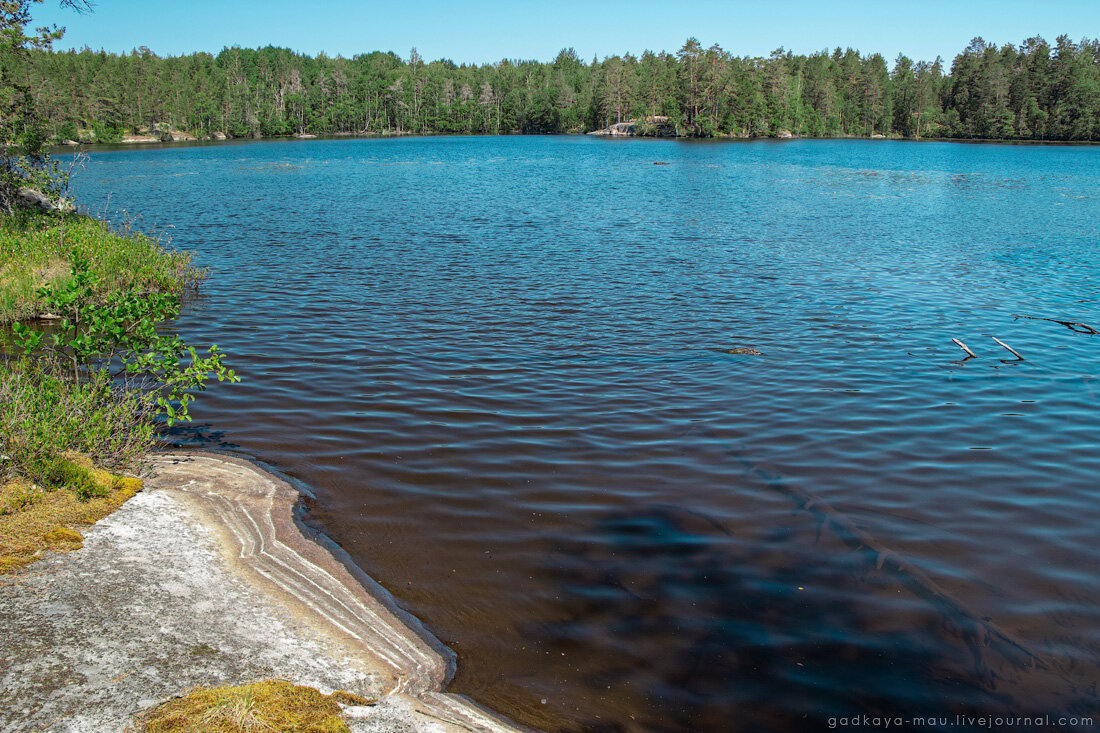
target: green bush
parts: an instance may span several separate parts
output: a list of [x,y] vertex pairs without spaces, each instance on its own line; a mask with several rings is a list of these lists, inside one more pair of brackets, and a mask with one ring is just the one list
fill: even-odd
[[203,391],[209,378],[232,382],[240,381],[234,372],[222,363],[222,355],[217,346],[211,346],[203,356],[177,336],[165,336],[157,331],[157,326],[178,316],[180,303],[176,294],[160,292],[141,293],[132,286],[111,291],[102,299],[97,294],[103,290],[100,278],[92,274],[87,260],[76,256],[72,264],[71,278],[63,289],[47,285],[38,290],[46,309],[58,318],[50,333],[17,323],[12,326],[12,344],[27,356],[38,355],[46,365],[59,367],[78,387],[87,374],[96,379],[123,378],[126,390],[138,393],[166,417],[169,427],[177,420],[190,420],[188,405],[195,391]]
[[124,392],[112,386],[108,375],[100,373],[79,384],[55,376],[40,363],[25,359],[0,364],[0,472],[10,477],[23,475],[51,489],[68,485],[85,498],[102,495],[86,469],[64,458],[63,454],[74,452],[88,455],[97,465],[113,467],[128,465],[151,447],[155,438],[151,407],[142,395]]
[[[0,217],[0,479],[22,477],[48,488],[64,486],[85,500],[106,495],[85,467],[71,460],[73,454],[87,455],[95,466],[118,467],[130,463],[153,446],[156,416],[163,415],[167,424],[190,419],[188,405],[210,380],[239,382],[215,345],[201,353],[174,335],[164,335],[158,328],[179,314],[181,291],[204,275],[190,268],[190,256],[164,251],[157,242],[140,235],[120,236],[94,219],[57,214],[25,213]],[[18,320],[46,313],[53,318],[46,327]]]
[[63,142],[67,140],[78,141],[80,134],[76,124],[72,121],[68,121],[57,128],[56,133],[56,140],[59,142]]
[[105,144],[117,143],[121,141],[125,133],[124,128],[107,125],[102,123],[96,122],[93,126],[93,130],[96,143]]

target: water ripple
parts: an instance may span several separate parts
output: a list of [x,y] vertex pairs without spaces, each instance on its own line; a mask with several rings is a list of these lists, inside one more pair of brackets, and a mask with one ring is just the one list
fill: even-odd
[[[190,341],[214,341],[230,352],[244,383],[204,394],[193,409],[199,424],[172,431],[180,443],[241,449],[303,481],[316,495],[312,518],[459,654],[456,690],[549,730],[778,731],[823,727],[831,715],[1094,714],[1100,673],[1100,525],[1096,336],[1019,315],[1100,325],[1098,149],[841,141],[731,144],[544,138],[427,138],[289,142],[94,153],[76,188],[92,212],[107,201],[164,227],[214,273],[177,327]],[[964,341],[978,356],[970,360],[950,339]],[[993,336],[1025,355],[1018,362]]]

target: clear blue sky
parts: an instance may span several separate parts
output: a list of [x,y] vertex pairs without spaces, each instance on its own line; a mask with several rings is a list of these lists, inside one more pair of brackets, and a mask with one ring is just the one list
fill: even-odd
[[909,2],[838,0],[689,0],[680,6],[669,0],[554,0],[535,3],[518,0],[388,0],[384,2],[345,0],[190,0],[166,4],[151,0],[98,0],[94,12],[83,16],[59,8],[58,0],[35,5],[35,21],[66,26],[69,31],[57,49],[89,47],[122,53],[144,44],[160,55],[177,55],[197,51],[217,52],[226,46],[285,46],[304,53],[348,56],[373,50],[394,51],[405,59],[414,45],[426,60],[448,58],[456,62],[486,63],[508,58],[551,60],[563,47],[574,47],[583,59],[646,50],[676,51],[688,36],[696,36],[705,47],[715,43],[738,55],[765,56],[780,45],[799,54],[839,46],[883,54],[891,63],[900,51],[919,61],[941,55],[948,63],[976,35],[1001,45],[1039,34],[1051,41],[1064,32],[1076,40],[1100,36],[1100,0],[969,0]]

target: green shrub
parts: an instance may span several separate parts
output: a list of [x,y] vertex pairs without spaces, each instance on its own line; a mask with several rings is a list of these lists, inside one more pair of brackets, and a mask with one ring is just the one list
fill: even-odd
[[68,121],[59,126],[56,131],[56,138],[60,143],[67,140],[76,141],[79,139],[79,132],[75,123],[71,121]]
[[[22,477],[49,489],[66,488],[84,500],[107,496],[112,488],[96,481],[89,469],[70,459],[73,454],[85,455],[97,466],[125,466],[153,445],[156,415],[163,414],[168,425],[190,419],[188,405],[210,380],[240,381],[222,362],[222,354],[215,345],[201,354],[175,335],[163,335],[157,327],[179,315],[180,291],[203,276],[191,268],[188,256],[164,251],[157,242],[140,235],[119,236],[102,223],[85,217],[21,213],[0,218],[0,479]],[[50,314],[54,319],[44,328],[17,320],[35,314]],[[7,330],[2,327],[4,321],[15,321]]]
[[98,374],[79,385],[51,374],[48,368],[29,360],[15,362],[0,363],[0,454],[6,457],[0,465],[0,472],[13,476],[23,475],[52,488],[72,481],[88,497],[97,495],[96,489],[87,488],[86,471],[61,456],[69,452],[86,454],[98,465],[114,467],[130,464],[151,447],[155,438],[151,407],[146,397],[113,388],[107,374]]
[[102,144],[106,144],[117,143],[121,141],[125,132],[124,128],[111,126],[103,123],[96,122],[93,126],[95,142]]
[[131,286],[110,292],[103,300],[97,297],[101,280],[90,272],[88,261],[74,257],[71,279],[64,289],[46,285],[38,290],[46,309],[59,318],[50,333],[18,323],[13,325],[11,342],[27,356],[37,355],[47,365],[62,367],[69,378],[79,387],[86,373],[97,379],[124,378],[126,388],[140,394],[165,415],[169,426],[177,420],[190,420],[188,405],[196,391],[203,391],[209,378],[236,383],[240,379],[222,363],[222,354],[215,344],[202,356],[178,336],[164,336],[157,331],[157,325],[178,316],[180,304],[176,294],[163,292],[139,293]]

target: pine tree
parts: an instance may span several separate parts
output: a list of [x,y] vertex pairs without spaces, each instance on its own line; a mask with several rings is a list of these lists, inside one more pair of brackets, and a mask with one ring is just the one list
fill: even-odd
[[[33,35],[27,35],[27,26],[31,19],[31,6],[43,0],[1,0],[0,5],[0,143],[3,147],[3,162],[0,166],[0,208],[9,211],[14,207],[21,188],[31,185],[52,198],[60,197],[65,180],[43,151],[48,139],[45,126],[30,85],[20,78],[19,72],[24,68],[32,50],[48,51],[54,42],[62,37],[64,30],[56,27],[37,29]],[[62,6],[80,11],[89,8],[84,0],[61,0]]]

